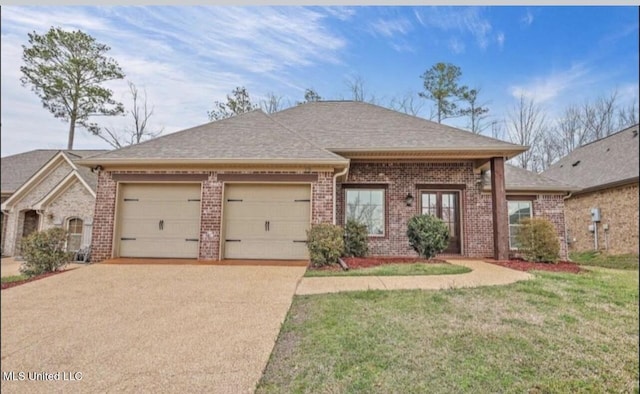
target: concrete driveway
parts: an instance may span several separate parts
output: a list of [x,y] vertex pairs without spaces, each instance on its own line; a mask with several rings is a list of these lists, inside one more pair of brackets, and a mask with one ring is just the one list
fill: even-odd
[[[189,392],[234,393],[252,392],[265,367],[304,267],[251,267],[141,265],[136,266],[96,264],[2,291],[1,302],[1,363],[3,376],[13,371],[15,381],[1,381],[1,392]],[[48,373],[51,381],[29,381],[35,373]],[[25,381],[19,381],[20,372],[24,373]]]

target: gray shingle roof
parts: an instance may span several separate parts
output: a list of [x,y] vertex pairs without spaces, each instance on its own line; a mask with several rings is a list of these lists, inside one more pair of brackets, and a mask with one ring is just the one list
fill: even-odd
[[352,150],[377,149],[441,149],[470,148],[524,149],[520,146],[469,132],[364,102],[346,101],[322,101],[303,104],[272,114],[275,119],[327,149],[338,152]]
[[[525,169],[507,164],[505,164],[505,187],[507,191],[562,191],[564,192],[578,190],[576,186],[555,180]],[[483,180],[483,185],[486,191],[491,189],[491,171],[487,171],[484,175]]]
[[295,133],[260,110],[255,110],[250,112],[167,135],[135,145],[108,152],[99,156],[99,160],[108,159],[192,159],[275,159],[288,160],[293,162],[297,160],[344,161],[342,157],[328,151]]
[[566,183],[571,183],[583,189],[596,188],[611,184],[637,179],[639,175],[639,149],[638,124],[609,136],[582,146],[578,148],[551,166],[543,175]]
[[[1,174],[1,191],[4,193],[13,193],[57,154],[62,150],[44,149],[40,149],[4,157],[0,160]],[[105,150],[73,150],[71,151],[64,151],[69,159],[74,161],[101,153],[105,152]],[[89,169],[83,167],[79,167],[79,173],[94,191],[97,184],[97,178],[95,174],[91,173]]]

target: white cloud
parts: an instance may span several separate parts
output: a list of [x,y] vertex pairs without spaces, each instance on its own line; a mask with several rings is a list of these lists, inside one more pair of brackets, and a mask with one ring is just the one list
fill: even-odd
[[464,53],[465,49],[465,44],[460,40],[458,38],[452,37],[449,41],[449,47],[451,51],[455,54],[459,54]]
[[529,27],[534,21],[534,17],[530,9],[527,9],[527,11],[525,15],[520,19],[520,22],[523,27]]
[[499,49],[503,49],[505,40],[505,34],[502,32],[498,32],[496,36],[496,40],[498,44]]
[[412,25],[410,21],[401,17],[400,19],[379,19],[371,23],[370,26],[374,34],[380,35],[386,37],[393,37],[398,34],[401,35],[405,35],[412,29]]
[[509,89],[511,95],[516,98],[524,97],[528,99],[532,99],[539,103],[543,103],[554,99],[570,90],[574,89],[590,82],[586,77],[590,72],[583,64],[578,64],[570,67],[569,69],[551,73],[548,75],[533,78],[532,80],[524,84],[511,85]]
[[486,49],[489,44],[489,39],[488,37],[492,30],[492,26],[488,19],[482,15],[482,9],[475,7],[427,7],[416,10],[415,15],[419,23],[428,28],[432,28],[444,31],[455,31],[471,35],[480,49]]
[[[45,33],[51,25],[71,29],[80,29],[113,48],[108,54],[118,61],[128,79],[146,90],[149,104],[156,108],[151,123],[165,128],[165,134],[206,122],[207,112],[216,100],[222,100],[235,86],[246,86],[255,99],[278,85],[280,95],[293,90],[298,92],[307,81],[292,77],[291,72],[324,64],[340,64],[347,41],[340,34],[330,30],[327,24],[328,18],[345,18],[353,13],[348,9],[312,9],[296,7],[191,7],[2,7],[2,102],[2,156],[32,149],[65,146],[68,126],[44,109],[36,95],[20,85],[21,45],[27,43],[27,32]],[[79,148],[108,147],[98,139],[79,129],[75,146]],[[107,84],[114,92],[114,98],[129,106],[130,98],[125,80]],[[117,128],[128,126],[130,120],[123,117],[98,118],[101,125]]]

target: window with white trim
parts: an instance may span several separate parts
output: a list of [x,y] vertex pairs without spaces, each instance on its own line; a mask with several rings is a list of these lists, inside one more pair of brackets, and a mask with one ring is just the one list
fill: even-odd
[[519,245],[516,240],[516,236],[521,226],[520,220],[524,218],[531,218],[532,214],[532,201],[508,201],[509,229],[509,245],[511,250],[517,250]]
[[345,197],[346,201],[345,206],[345,222],[349,219],[353,219],[366,225],[370,236],[383,236],[385,233],[385,189],[347,189]]
[[67,247],[67,251],[74,252],[78,251],[81,247],[82,243],[83,227],[83,220],[79,218],[72,218],[68,220],[67,226],[68,232]]

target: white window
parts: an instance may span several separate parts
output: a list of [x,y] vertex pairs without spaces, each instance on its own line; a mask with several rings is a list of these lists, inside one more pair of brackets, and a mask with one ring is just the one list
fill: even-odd
[[509,229],[509,241],[510,249],[516,250],[518,249],[518,245],[516,240],[516,236],[520,227],[520,220],[524,218],[530,218],[532,215],[532,201],[508,201]]
[[79,218],[73,218],[68,220],[68,232],[67,247],[67,251],[74,252],[78,251],[81,247],[82,243],[83,227],[83,220]]
[[346,189],[345,220],[354,219],[359,222],[367,225],[368,231],[370,236],[383,236],[385,233],[385,193],[384,189]]

